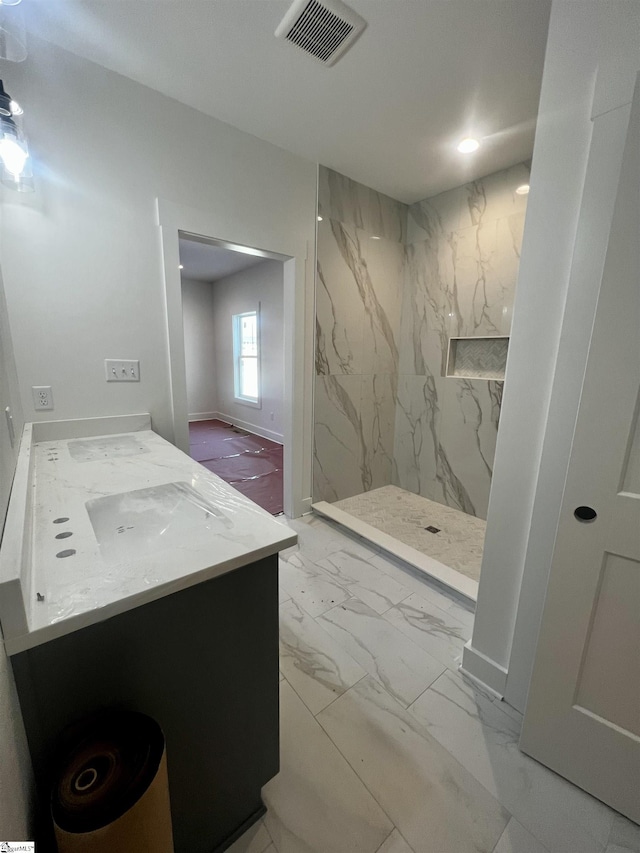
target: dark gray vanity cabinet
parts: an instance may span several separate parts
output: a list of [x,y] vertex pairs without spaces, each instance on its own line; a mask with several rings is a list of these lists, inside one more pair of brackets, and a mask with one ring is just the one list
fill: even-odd
[[120,707],[145,713],[157,720],[165,733],[175,847],[176,853],[210,853],[223,848],[264,812],[260,788],[279,771],[278,637],[278,558],[275,554],[14,655],[12,661],[35,773],[38,796],[38,831],[41,853],[53,848],[48,807],[56,739],[66,726],[103,708]]

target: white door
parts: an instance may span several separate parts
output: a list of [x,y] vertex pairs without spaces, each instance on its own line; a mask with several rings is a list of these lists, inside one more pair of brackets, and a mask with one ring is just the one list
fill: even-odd
[[632,110],[568,472],[537,651],[520,744],[522,750],[635,821],[640,821],[640,268],[640,93],[637,85]]

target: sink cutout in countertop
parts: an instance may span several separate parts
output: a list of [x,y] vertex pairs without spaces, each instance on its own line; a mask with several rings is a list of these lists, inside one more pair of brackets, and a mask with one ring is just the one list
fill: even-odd
[[117,435],[115,436],[103,436],[96,438],[77,439],[68,441],[68,450],[72,459],[79,462],[86,462],[102,460],[110,458],[126,457],[150,452],[149,448],[145,447],[135,435]]
[[210,504],[186,482],[177,482],[101,497],[85,503],[102,556],[108,562],[113,563],[132,560],[156,552],[189,547],[211,535],[232,529],[234,523],[218,509]]

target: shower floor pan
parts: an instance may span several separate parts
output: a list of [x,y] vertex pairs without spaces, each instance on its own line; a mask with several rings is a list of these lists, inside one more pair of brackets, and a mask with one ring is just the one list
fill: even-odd
[[386,486],[378,489],[333,503],[321,502],[313,505],[314,511],[368,540],[377,547],[433,578],[471,601],[476,602],[486,523],[482,520],[394,486]]

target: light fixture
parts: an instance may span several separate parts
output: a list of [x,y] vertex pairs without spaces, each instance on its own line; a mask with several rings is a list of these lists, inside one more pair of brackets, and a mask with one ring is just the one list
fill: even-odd
[[24,135],[14,120],[14,115],[22,114],[22,110],[6,91],[0,79],[0,181],[10,188],[21,192],[33,190],[33,176],[29,156],[28,144]]
[[11,118],[3,117],[0,121],[0,157],[6,170],[14,176],[19,177],[22,173],[29,155],[26,141]]
[[528,183],[518,186],[515,191],[517,195],[526,195],[528,194],[530,189],[530,185]]
[[11,114],[14,116],[19,116],[23,115],[24,111],[20,104],[16,100],[11,100],[10,103]]
[[12,100],[8,93],[5,91],[3,81],[0,79],[0,116],[10,117],[13,115]]
[[15,8],[18,4],[9,0],[0,0],[0,59],[15,62],[23,62],[27,56],[27,39],[25,22],[22,8]]
[[22,171],[18,176],[8,170],[3,164],[0,170],[0,182],[8,188],[21,193],[34,192],[35,188],[33,179],[33,175],[30,158],[27,158]]
[[480,146],[480,142],[476,139],[471,137],[468,137],[463,139],[458,143],[457,148],[458,152],[467,154],[477,151]]
[[317,217],[317,221],[319,222],[323,221],[323,217],[319,215]]
[[179,270],[181,270],[185,267],[181,264],[179,264]]

